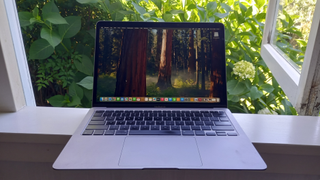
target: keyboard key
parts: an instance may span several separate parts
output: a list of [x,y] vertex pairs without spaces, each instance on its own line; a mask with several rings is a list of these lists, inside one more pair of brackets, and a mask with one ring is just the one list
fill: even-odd
[[195,131],[195,135],[198,136],[205,136],[205,132],[203,131]]
[[107,121],[106,124],[109,125],[115,125],[116,121]]
[[194,134],[194,132],[189,130],[183,130],[182,133],[182,135],[187,136],[193,136]]
[[209,113],[204,113],[204,115],[203,113],[204,117],[211,117],[213,116]]
[[158,125],[152,125],[151,128],[151,130],[160,130],[160,126]]
[[171,130],[180,130],[180,126],[176,125],[172,126],[171,125]]
[[119,126],[117,125],[111,125],[109,129],[110,130],[118,130]]
[[94,117],[90,120],[93,121],[104,121],[104,117]]
[[143,125],[139,128],[142,130],[149,130],[150,129],[149,125]]
[[209,121],[209,118],[207,117],[200,117],[200,120],[203,121]]
[[131,127],[130,125],[130,130],[139,130],[140,126],[138,125],[132,125]]
[[185,125],[194,125],[194,122],[192,121],[185,121]]
[[181,121],[181,117],[173,117],[172,119],[175,121]]
[[197,117],[203,117],[202,113],[194,113],[194,116]]
[[184,130],[190,130],[190,126],[181,126],[181,129]]
[[116,117],[116,120],[124,120],[124,117]]
[[114,120],[116,118],[114,117],[106,117],[107,122],[109,120]]
[[237,136],[237,133],[235,132],[227,132],[227,135],[230,136]]
[[136,125],[145,125],[145,121],[136,121]]
[[165,122],[163,121],[156,121],[156,125],[164,125]]
[[174,125],[174,121],[166,121],[165,124],[168,125]]
[[209,126],[201,126],[201,129],[204,130],[211,130],[211,127]]
[[153,121],[146,121],[146,125],[155,125],[155,122]]
[[185,121],[190,121],[191,120],[190,117],[182,117],[182,120]]
[[212,131],[213,132],[206,132],[206,135],[209,136],[216,136],[216,133]]
[[120,130],[128,130],[129,128],[129,126],[127,125],[121,125],[120,128]]
[[204,124],[208,126],[213,125],[214,125],[212,121],[204,121]]
[[219,136],[226,136],[226,132],[217,132],[215,133]]
[[97,111],[94,115],[94,117],[101,117],[103,113],[97,113]]
[[194,130],[201,130],[200,126],[191,126],[191,129]]
[[126,125],[135,125],[135,121],[128,121],[127,120]]
[[200,118],[198,117],[191,117],[191,120],[194,121],[200,121]]
[[231,126],[231,123],[229,122],[217,122],[216,120],[215,125],[218,126]]
[[184,122],[182,121],[175,121],[175,124],[178,125],[184,125]]
[[109,127],[110,126],[104,125],[89,125],[85,128],[88,130],[107,130]]
[[128,121],[129,120],[134,120],[134,117],[127,117],[124,119]]
[[171,121],[173,119],[170,117],[163,117],[163,120],[166,121]]
[[145,117],[145,119],[144,117],[145,121],[152,121],[154,119],[151,117]]
[[212,130],[217,130],[220,131],[218,130],[225,131],[234,131],[234,128],[231,126],[211,126]]
[[228,123],[229,119],[229,118],[225,116],[221,117],[219,117],[220,121],[225,122],[223,121],[227,121]]
[[129,135],[181,135],[181,132],[180,131],[170,130],[147,130],[143,131],[131,130],[129,133]]
[[164,125],[162,125],[161,128],[161,130],[170,130],[170,126]]
[[197,121],[196,120],[195,125],[204,125],[203,121]]
[[225,112],[224,111],[220,111],[218,112],[220,116],[225,116]]
[[116,131],[115,135],[127,135],[128,133],[128,131],[126,130],[119,130],[117,131]]
[[157,121],[162,121],[162,117],[154,117],[154,120]]
[[219,121],[219,118],[217,117],[210,117],[209,120],[212,121]]
[[138,121],[142,121],[143,119],[143,117],[135,117],[135,120]]
[[104,130],[95,130],[94,133],[94,135],[103,135],[104,134]]
[[104,125],[105,122],[103,121],[90,121],[89,125]]
[[106,130],[104,133],[104,135],[114,135],[115,130],[114,132],[114,130]]
[[115,124],[120,125],[125,125],[126,121],[117,121],[117,123]]
[[82,135],[92,135],[93,134],[93,130],[85,130]]

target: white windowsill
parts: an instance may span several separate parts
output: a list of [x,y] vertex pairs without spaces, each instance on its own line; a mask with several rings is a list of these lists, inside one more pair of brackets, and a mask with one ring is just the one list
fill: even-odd
[[[272,144],[295,145],[320,146],[320,117],[294,116],[266,115],[250,114],[234,114],[239,123],[250,139],[253,143]],[[75,130],[89,109],[71,108],[59,108],[37,107],[25,107],[25,108],[15,113],[0,113],[0,133],[28,134],[51,135],[72,135]]]

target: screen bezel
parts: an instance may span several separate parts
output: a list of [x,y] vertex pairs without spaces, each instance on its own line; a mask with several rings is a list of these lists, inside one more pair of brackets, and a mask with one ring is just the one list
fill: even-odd
[[[97,100],[96,95],[97,83],[97,78],[93,78],[93,90],[92,107],[159,107],[163,108],[167,107],[196,108],[226,108],[227,104],[226,69],[226,65],[222,72],[222,78],[225,82],[224,84],[219,103],[195,102],[189,102],[191,103],[183,102],[167,102],[169,103],[163,102],[125,102],[121,101],[119,102],[115,101],[109,102],[101,102]],[[177,28],[181,29],[188,28],[188,29],[193,28],[221,28],[223,33],[219,36],[224,39],[224,25],[221,23],[186,23],[164,22],[127,22],[105,21],[99,21],[96,25],[96,39],[99,39],[99,29],[102,27],[117,27],[121,28],[126,27],[131,27],[135,28],[139,27],[146,28]],[[100,53],[99,45],[99,41],[96,40],[95,45],[94,75],[94,77],[98,77],[98,56],[95,55]],[[225,53],[224,53],[222,58],[225,65],[226,63]],[[225,41],[223,41],[223,48],[224,52],[225,52]]]

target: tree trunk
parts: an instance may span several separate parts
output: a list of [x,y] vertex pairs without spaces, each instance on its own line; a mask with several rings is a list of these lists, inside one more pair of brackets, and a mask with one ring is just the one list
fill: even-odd
[[163,30],[159,29],[157,31],[157,39],[156,56],[155,63],[158,64],[159,64],[160,60],[161,51],[162,43],[162,31]]
[[205,88],[205,53],[204,44],[204,40],[202,40],[204,32],[203,34],[203,30],[201,30],[201,62],[200,60],[201,64],[201,90],[203,90],[204,92]]
[[223,86],[223,81],[221,80],[222,76],[222,67],[223,69],[225,65],[223,64],[225,63],[220,54],[223,49],[224,48],[220,45],[223,44],[223,43],[221,39],[215,39],[213,35],[211,38],[211,52],[212,50],[211,57],[212,62],[211,65],[210,84],[210,92],[209,97],[218,97],[219,95],[219,88],[221,91],[222,84]]
[[141,97],[146,96],[146,64],[147,56],[146,58],[147,40],[148,30],[144,29],[136,30],[126,29],[123,33],[122,43],[117,73],[117,80],[116,85],[115,96],[134,96]]
[[157,86],[160,87],[161,90],[166,89],[169,87],[172,87],[171,82],[171,71],[172,51],[172,42],[173,30],[163,30],[162,43],[161,53],[159,69],[158,80]]
[[190,79],[195,79],[194,75],[196,68],[195,54],[194,45],[194,36],[193,32],[195,31],[191,30],[190,29],[189,36],[189,46],[188,50],[189,49],[188,59],[189,63],[188,66],[188,71]]
[[201,35],[200,30],[196,30],[196,88],[199,89],[199,78],[200,70],[199,65],[200,59],[199,61],[200,57],[199,57],[201,42]]

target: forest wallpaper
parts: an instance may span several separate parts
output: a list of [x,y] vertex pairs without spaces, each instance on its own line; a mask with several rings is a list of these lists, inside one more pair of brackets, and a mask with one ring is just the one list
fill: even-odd
[[96,58],[98,67],[97,94],[96,98],[105,97],[210,97],[220,97],[224,94],[225,88],[225,66],[223,30],[217,29],[118,29],[102,27],[99,31],[99,53]]

